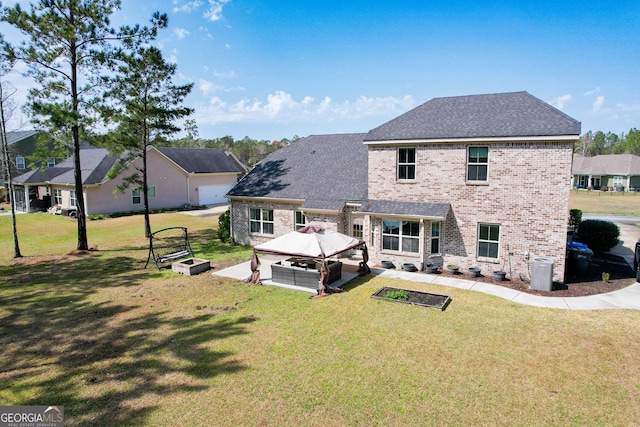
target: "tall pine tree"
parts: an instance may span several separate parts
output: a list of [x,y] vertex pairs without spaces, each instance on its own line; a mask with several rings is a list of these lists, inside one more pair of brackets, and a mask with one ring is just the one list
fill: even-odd
[[191,90],[194,84],[176,85],[172,82],[176,69],[176,64],[166,63],[159,49],[153,47],[138,47],[132,53],[124,52],[120,54],[118,71],[113,80],[112,89],[105,93],[105,113],[102,117],[107,117],[117,127],[109,136],[111,152],[126,153],[110,173],[111,178],[121,173],[132,160],[141,157],[143,166],[130,175],[123,178],[123,184],[117,188],[121,191],[133,185],[140,192],[144,202],[145,218],[145,234],[147,238],[151,233],[149,217],[147,168],[147,150],[153,142],[165,138],[181,129],[175,125],[176,121],[191,114],[193,109],[180,106]]
[[1,19],[21,30],[28,38],[17,50],[5,45],[11,57],[25,61],[29,67],[29,73],[38,85],[29,92],[29,105],[34,123],[44,130],[55,134],[65,131],[71,136],[71,144],[73,148],[75,188],[77,203],[78,250],[87,250],[88,246],[80,153],[81,140],[87,139],[96,116],[94,106],[100,98],[99,78],[114,49],[112,43],[117,40],[128,42],[141,39],[145,40],[155,37],[157,29],[167,25],[167,17],[156,12],[152,18],[150,27],[126,26],[117,31],[111,27],[110,16],[122,6],[120,0],[40,0],[26,11],[18,4],[3,9]]

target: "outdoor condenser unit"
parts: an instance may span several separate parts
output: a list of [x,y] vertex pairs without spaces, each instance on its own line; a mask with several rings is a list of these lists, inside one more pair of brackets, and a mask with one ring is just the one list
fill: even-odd
[[532,268],[530,289],[542,291],[552,291],[553,283],[553,260],[546,258],[534,258]]

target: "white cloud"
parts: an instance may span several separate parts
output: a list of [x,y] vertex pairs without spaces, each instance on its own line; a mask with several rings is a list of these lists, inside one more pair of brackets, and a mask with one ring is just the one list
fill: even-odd
[[205,95],[218,89],[218,87],[215,83],[208,81],[204,79],[199,79],[198,84],[199,89],[205,94]]
[[183,28],[177,28],[174,30],[174,34],[178,37],[176,38],[180,39],[180,40],[184,38],[185,36],[190,34],[189,31]]
[[559,109],[563,109],[564,105],[572,101],[572,96],[568,94],[566,95],[559,96],[549,101],[548,103]]
[[[194,0],[188,2],[181,6],[173,8],[173,12],[184,12],[189,13],[197,9],[203,4],[202,1],[198,0]],[[174,2],[175,5],[178,2]]]
[[593,104],[593,112],[598,112],[602,107],[604,103],[605,99],[605,97],[603,96],[597,96],[597,97]]
[[586,96],[598,95],[600,92],[600,87],[595,87],[597,88],[588,91],[583,94]]
[[[202,117],[203,122],[213,123],[236,122],[244,121],[251,122],[266,122],[285,123],[298,121],[310,123],[341,121],[359,119],[371,116],[379,116],[386,117],[400,114],[415,105],[414,98],[408,95],[401,98],[393,97],[368,97],[362,96],[354,100],[348,100],[341,102],[335,102],[328,96],[318,100],[310,96],[305,96],[301,100],[297,100],[290,94],[284,91],[278,91],[268,95],[266,101],[255,99],[243,99],[231,104],[226,103],[218,97],[212,97],[208,105],[197,108],[198,112]],[[207,85],[201,80],[200,89],[212,89],[212,86]]]
[[231,0],[209,0],[209,9],[205,12],[203,16],[211,21],[217,21],[221,19],[223,6]]

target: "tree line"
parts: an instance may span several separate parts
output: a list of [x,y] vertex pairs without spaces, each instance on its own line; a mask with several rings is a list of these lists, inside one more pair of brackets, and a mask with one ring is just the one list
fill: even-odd
[[629,154],[640,155],[640,130],[633,128],[627,133],[616,134],[611,132],[605,133],[601,131],[594,132],[590,131],[584,133],[574,147],[574,153],[581,154],[585,156],[593,156],[607,154]]

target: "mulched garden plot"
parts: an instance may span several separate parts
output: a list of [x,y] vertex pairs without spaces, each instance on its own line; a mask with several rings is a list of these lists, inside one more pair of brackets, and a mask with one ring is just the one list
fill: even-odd
[[[444,310],[451,300],[449,296],[424,292],[391,287],[383,287],[371,296],[372,298],[419,306],[438,309],[442,311]],[[407,298],[406,300],[398,299],[394,299],[384,296],[389,292],[393,292],[398,291],[406,293]]]

